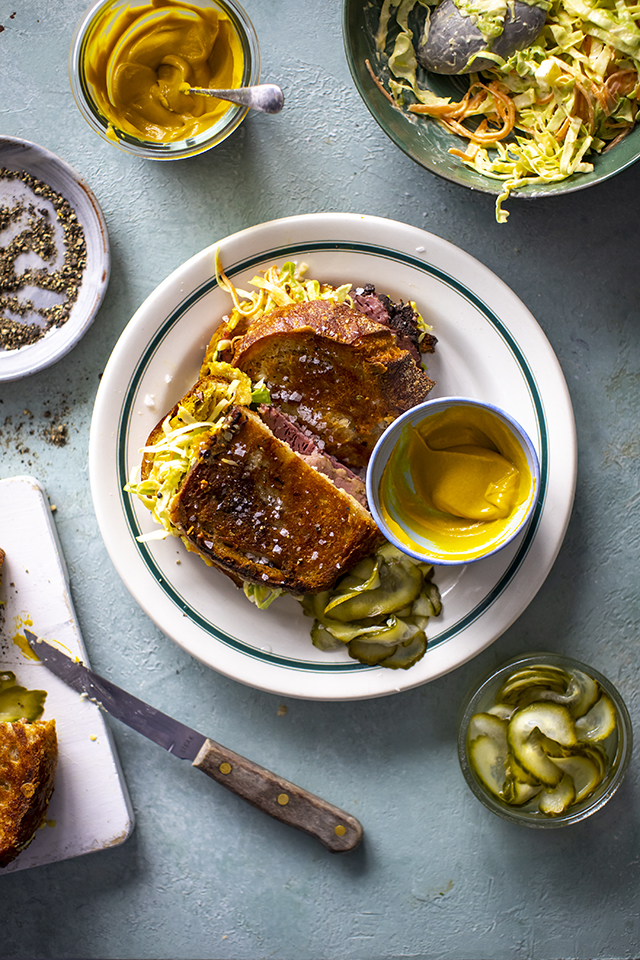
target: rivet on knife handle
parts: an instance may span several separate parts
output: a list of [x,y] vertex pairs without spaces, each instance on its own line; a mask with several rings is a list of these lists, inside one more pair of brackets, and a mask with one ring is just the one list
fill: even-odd
[[192,765],[199,769],[234,793],[277,820],[301,830],[313,836],[332,852],[347,852],[353,850],[361,841],[363,832],[360,822],[348,813],[222,746],[211,739],[206,739]]

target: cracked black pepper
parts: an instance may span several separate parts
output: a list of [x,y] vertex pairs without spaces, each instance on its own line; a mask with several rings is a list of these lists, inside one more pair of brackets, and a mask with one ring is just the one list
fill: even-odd
[[[66,322],[77,299],[87,259],[87,248],[83,229],[74,210],[67,200],[47,184],[26,172],[0,168],[0,180],[11,181],[18,180],[25,184],[33,195],[32,199],[16,197],[12,206],[0,205],[0,234],[13,224],[21,223],[22,228],[4,246],[0,246],[0,349],[14,350],[36,342],[51,329],[60,327]],[[62,229],[63,262],[59,269],[28,268],[18,275],[15,262],[23,254],[34,253],[46,264],[53,264],[58,257],[54,224],[48,207],[38,205],[43,201],[49,202]],[[30,299],[18,295],[28,288],[38,288],[58,296],[58,302],[46,306],[38,306]]]

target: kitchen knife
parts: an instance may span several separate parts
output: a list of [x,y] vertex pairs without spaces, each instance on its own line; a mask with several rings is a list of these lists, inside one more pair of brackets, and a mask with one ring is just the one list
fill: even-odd
[[346,812],[228,749],[149,705],[90,670],[81,661],[72,659],[51,643],[38,638],[30,630],[24,630],[25,635],[31,649],[55,675],[81,694],[85,695],[113,716],[180,758],[190,760],[194,766],[225,787],[273,818],[312,835],[332,852],[348,852],[357,847],[362,838],[362,827],[358,820]]

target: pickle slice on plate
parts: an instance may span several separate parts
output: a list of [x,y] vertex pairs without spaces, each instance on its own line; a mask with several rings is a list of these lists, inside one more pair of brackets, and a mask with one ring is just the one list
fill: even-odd
[[361,584],[349,584],[347,577],[325,608],[325,615],[337,620],[350,622],[374,616],[391,614],[414,602],[421,593],[423,586],[423,574],[414,564],[381,563],[377,571],[378,585],[373,587],[369,580]]
[[379,662],[379,666],[394,669],[407,669],[419,661],[425,653],[427,648],[427,639],[424,633],[420,633],[408,641],[399,644],[396,648],[394,652]]

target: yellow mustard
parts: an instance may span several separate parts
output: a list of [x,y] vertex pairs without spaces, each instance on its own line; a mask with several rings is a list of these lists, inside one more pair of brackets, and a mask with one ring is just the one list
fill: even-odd
[[163,143],[167,143],[194,137],[211,126],[232,107],[229,103],[217,99],[183,92],[190,86],[216,88],[238,87],[242,83],[244,60],[241,40],[228,16],[212,8],[202,8],[170,0],[150,0],[150,2],[114,13],[107,11],[89,38],[85,55],[87,79],[97,105],[112,127],[140,139]]
[[508,537],[519,517],[524,516],[533,497],[535,484],[522,446],[501,419],[485,408],[468,405],[450,407],[425,419],[417,427],[405,426],[385,468],[380,486],[380,509],[383,518],[400,543],[419,552],[428,540],[430,553],[437,559],[452,561],[462,554],[465,559],[476,559]]

